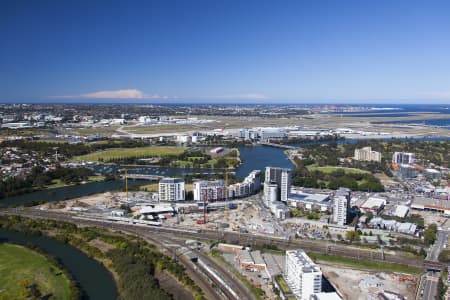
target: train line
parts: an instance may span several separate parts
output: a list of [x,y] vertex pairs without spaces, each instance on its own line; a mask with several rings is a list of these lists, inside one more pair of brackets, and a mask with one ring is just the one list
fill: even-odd
[[[77,220],[81,225],[96,226],[100,226],[99,224],[108,224],[110,225],[101,227],[116,228],[142,234],[144,232],[168,233],[188,239],[224,240],[229,243],[238,243],[244,245],[248,244],[253,245],[273,245],[283,250],[301,248],[308,252],[313,252],[323,254],[336,255],[356,259],[363,259],[381,262],[395,263],[420,268],[426,268],[423,259],[413,259],[404,256],[391,254],[388,251],[383,254],[378,250],[363,249],[349,246],[330,244],[320,244],[316,241],[302,240],[285,240],[272,237],[232,232],[224,232],[219,235],[217,231],[209,230],[189,230],[165,227],[138,225],[134,225],[109,221],[102,219],[92,219],[85,218]],[[48,212],[49,211],[25,210],[20,210],[8,209],[6,210],[0,210],[0,214],[24,215],[23,216],[46,218],[69,222],[75,222],[72,214]],[[146,228],[143,232],[142,228]]]

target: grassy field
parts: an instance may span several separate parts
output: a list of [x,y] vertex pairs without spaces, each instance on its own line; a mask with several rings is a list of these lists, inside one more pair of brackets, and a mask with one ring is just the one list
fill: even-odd
[[405,273],[412,274],[422,274],[423,270],[413,267],[393,263],[373,261],[367,260],[359,260],[351,258],[338,256],[321,254],[313,253],[307,253],[317,264],[322,262],[327,263],[337,264],[353,268],[362,270],[383,271],[390,272],[388,271],[395,272]]
[[150,147],[128,148],[124,148],[110,149],[96,152],[80,156],[75,157],[74,160],[81,161],[97,161],[101,160],[107,162],[115,159],[128,158],[140,158],[157,157],[161,157],[171,155],[177,155],[182,154],[185,150],[185,148],[179,147],[173,147],[169,146],[165,147],[155,146]]
[[307,166],[308,171],[312,171],[316,170],[328,174],[338,170],[342,170],[346,173],[351,174],[351,173],[356,174],[365,173],[369,173],[369,172],[364,170],[353,168],[334,167],[330,166],[320,167],[312,165]]
[[80,135],[84,135],[97,134],[110,136],[111,135],[117,133],[116,130],[120,127],[118,126],[104,126],[106,127],[102,127],[82,128],[75,128],[67,131],[73,134]]
[[25,287],[35,283],[42,295],[52,294],[52,299],[70,299],[69,279],[65,276],[57,266],[53,265],[42,255],[36,252],[21,246],[6,243],[0,244],[0,298],[5,299],[27,299],[26,295],[29,289]]
[[[61,179],[57,179],[53,180],[51,185],[46,186],[47,189],[57,188],[71,185],[75,185],[73,184],[68,184],[64,183]],[[93,176],[89,176],[87,181],[85,182],[99,182],[104,180],[105,178],[105,176],[99,175],[95,175]]]

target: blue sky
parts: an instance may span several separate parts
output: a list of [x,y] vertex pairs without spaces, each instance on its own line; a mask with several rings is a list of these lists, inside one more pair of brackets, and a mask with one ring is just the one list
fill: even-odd
[[397,102],[408,103],[426,101],[450,104],[450,1],[361,1],[319,1],[232,1],[172,0],[150,1],[38,1],[2,0],[0,4],[0,101],[65,101],[119,98],[123,100],[171,102],[194,101],[212,102],[241,101],[278,102]]

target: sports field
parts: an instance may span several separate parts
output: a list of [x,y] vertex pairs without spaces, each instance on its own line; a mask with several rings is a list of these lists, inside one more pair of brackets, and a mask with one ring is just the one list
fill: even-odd
[[70,299],[70,282],[59,267],[53,264],[44,256],[34,251],[18,245],[4,243],[0,243],[0,299],[24,299],[33,298],[26,295],[41,295],[41,297],[51,294],[51,299]]
[[177,155],[182,154],[186,149],[182,147],[162,146],[149,146],[151,147],[127,148],[118,148],[99,151],[80,156],[74,158],[74,160],[83,161],[102,161],[106,162],[117,159],[136,158],[161,157],[172,155]]
[[345,173],[350,174],[357,174],[370,173],[367,171],[363,170],[354,168],[336,167],[332,166],[328,166],[320,167],[312,165],[310,165],[306,168],[310,171],[314,171],[316,170],[328,174],[339,170],[343,170]]

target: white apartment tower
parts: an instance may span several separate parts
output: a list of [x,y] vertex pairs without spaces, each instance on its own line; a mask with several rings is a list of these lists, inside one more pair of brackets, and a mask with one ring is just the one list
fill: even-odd
[[159,185],[159,200],[162,201],[167,201],[172,202],[177,201],[181,201],[185,200],[185,184],[183,180],[179,178],[164,178],[160,180]]
[[270,167],[266,167],[265,176],[265,182],[272,184],[276,184],[278,188],[278,198],[277,196],[278,201],[287,202],[290,192],[291,188],[291,170],[286,168]]
[[395,152],[393,155],[392,162],[397,164],[401,164],[408,165],[414,164],[415,160],[415,155],[414,153],[400,152]]
[[304,300],[309,300],[311,296],[317,293],[320,293],[322,288],[322,273],[320,269],[306,254],[303,250],[297,249],[299,250],[294,250],[286,251],[286,256],[285,273],[286,281],[297,299]]
[[275,183],[271,183],[265,182],[264,185],[264,203],[266,207],[271,207],[272,204],[277,202],[278,194],[278,187]]
[[336,192],[336,193],[333,200],[333,222],[339,225],[346,225],[348,221],[348,215],[350,207],[350,198],[351,192],[349,189],[343,188],[339,188]]
[[355,149],[354,154],[354,159],[358,161],[375,161],[380,162],[381,160],[381,153],[376,151],[372,151],[371,147],[366,147],[359,149]]

